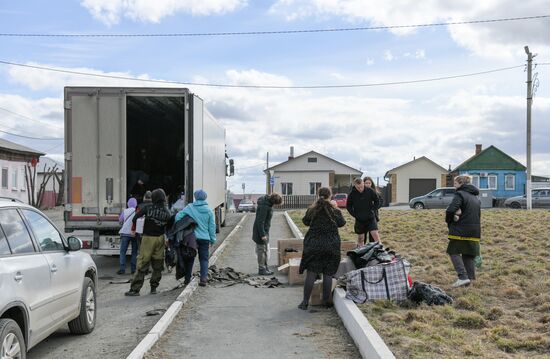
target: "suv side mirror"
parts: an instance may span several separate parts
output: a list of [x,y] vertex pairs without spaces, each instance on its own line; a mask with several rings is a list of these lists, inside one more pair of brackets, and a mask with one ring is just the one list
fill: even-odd
[[82,242],[79,238],[74,236],[70,236],[67,240],[68,242],[68,247],[69,251],[79,251],[82,247]]

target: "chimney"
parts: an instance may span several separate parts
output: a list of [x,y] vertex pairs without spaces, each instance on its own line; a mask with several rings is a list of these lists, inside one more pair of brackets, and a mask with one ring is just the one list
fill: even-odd
[[476,144],[475,147],[475,155],[478,155],[482,150],[482,144]]
[[290,146],[290,154],[288,158],[290,160],[294,158],[294,146]]

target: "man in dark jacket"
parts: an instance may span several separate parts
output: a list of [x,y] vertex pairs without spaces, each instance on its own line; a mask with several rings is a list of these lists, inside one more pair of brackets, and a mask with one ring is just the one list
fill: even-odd
[[273,205],[277,205],[282,203],[282,197],[276,193],[264,196],[258,199],[255,220],[253,228],[253,240],[256,244],[256,252],[258,261],[259,275],[270,275],[274,273],[269,270],[267,262],[269,247],[269,233],[273,211]]
[[366,234],[369,233],[374,241],[379,242],[380,238],[378,231],[377,222],[375,216],[375,212],[379,207],[379,197],[373,189],[365,186],[363,180],[357,177],[354,181],[354,186],[348,196],[346,208],[350,215],[355,218],[355,224],[354,228],[355,232],[358,236],[357,245],[362,246],[365,244]]
[[479,191],[476,187],[470,184],[470,177],[466,176],[457,176],[454,181],[454,185],[456,192],[452,201],[446,210],[446,221],[449,229],[447,253],[449,254],[454,267],[459,279],[452,286],[457,287],[468,285],[475,279],[475,257],[479,256],[480,250],[479,244],[481,233],[481,226],[480,222],[481,212],[481,205],[478,197]]
[[166,195],[162,189],[155,189],[152,193],[152,205],[145,208],[145,210],[134,216],[133,221],[135,224],[138,218],[145,217],[142,240],[140,250],[138,257],[137,270],[131,282],[131,289],[124,294],[127,296],[138,296],[141,288],[143,286],[146,273],[150,265],[152,266],[152,275],[150,280],[151,294],[157,294],[157,288],[160,283],[164,266],[165,236],[167,228],[171,227],[174,219],[167,206]]

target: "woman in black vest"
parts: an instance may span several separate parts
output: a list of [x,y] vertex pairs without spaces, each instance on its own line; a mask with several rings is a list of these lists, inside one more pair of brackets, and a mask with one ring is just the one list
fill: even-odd
[[449,254],[454,267],[458,276],[458,280],[452,286],[457,287],[469,285],[475,278],[475,257],[480,255],[481,222],[480,224],[481,210],[480,200],[478,199],[479,191],[476,187],[470,184],[470,177],[466,176],[457,176],[454,180],[454,186],[457,190],[451,203],[446,210],[446,220],[449,229],[447,253]]

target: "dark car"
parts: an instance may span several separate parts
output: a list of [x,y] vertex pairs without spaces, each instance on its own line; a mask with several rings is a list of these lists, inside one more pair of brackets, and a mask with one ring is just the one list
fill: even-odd
[[416,197],[410,200],[409,205],[411,208],[418,209],[446,208],[451,203],[453,198],[456,191],[455,187],[445,187],[441,188],[438,188],[427,194],[423,196]]

